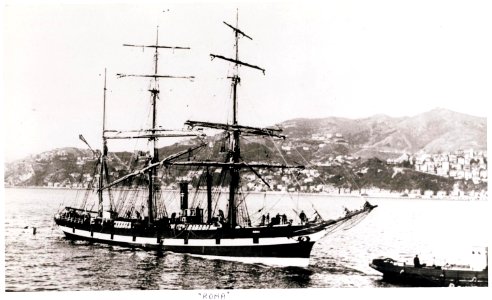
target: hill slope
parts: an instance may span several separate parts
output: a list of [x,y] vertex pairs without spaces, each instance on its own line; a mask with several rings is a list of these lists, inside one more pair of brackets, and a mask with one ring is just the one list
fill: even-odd
[[[352,186],[348,180],[358,183],[355,187],[370,186],[388,189],[401,190],[405,188],[433,189],[437,188],[449,190],[453,183],[452,179],[438,179],[439,184],[433,184],[437,179],[408,169],[405,175],[392,176],[392,169],[383,162],[386,158],[398,156],[402,153],[415,153],[422,150],[427,153],[450,152],[460,149],[486,150],[486,119],[466,115],[443,109],[436,109],[413,117],[394,118],[383,115],[378,115],[362,119],[331,118],[315,119],[297,119],[286,121],[281,124],[287,137],[286,141],[275,144],[269,139],[248,137],[242,141],[241,157],[246,161],[267,161],[279,163],[310,165],[330,165],[328,169],[323,167],[327,182],[334,178],[341,184]],[[89,149],[63,148],[42,153],[5,165],[5,182],[10,185],[44,186],[56,182],[62,185],[86,182],[95,175],[96,157]],[[115,179],[146,163],[131,152],[109,153],[109,171]],[[220,140],[220,136],[206,138],[211,145],[192,155],[189,159],[206,160],[206,159],[225,160],[227,143]],[[198,141],[188,141],[161,148],[159,154],[161,158],[189,148],[191,144],[198,144]],[[360,175],[358,170],[372,167],[383,171],[382,176]],[[366,160],[375,156],[378,160]],[[336,157],[345,156],[342,161]]]
[[285,132],[289,138],[299,141],[313,139],[314,135],[325,136],[324,142],[331,143],[327,137],[338,133],[347,143],[348,152],[355,156],[360,156],[364,158],[377,157],[384,159],[392,155],[397,156],[403,153],[415,153],[422,151],[429,153],[450,152],[462,149],[472,148],[478,151],[486,150],[486,132],[487,128],[486,119],[455,112],[444,109],[435,109],[428,112],[411,117],[394,118],[383,115],[376,115],[368,118],[356,119],[337,118],[333,117],[320,119],[295,119],[283,122],[280,127],[285,127]]

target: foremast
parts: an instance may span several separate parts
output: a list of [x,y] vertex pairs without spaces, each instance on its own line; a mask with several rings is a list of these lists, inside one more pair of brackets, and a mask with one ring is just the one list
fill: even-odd
[[[103,107],[102,136],[102,140],[103,144],[102,146],[103,150],[100,159],[100,167],[99,182],[98,187],[99,185],[98,196],[99,201],[98,210],[98,216],[101,217],[103,216],[103,192],[101,188],[103,187],[103,179],[107,153],[107,141],[104,135],[106,119],[106,93],[107,89],[106,80],[106,70],[105,68],[104,77],[103,102]],[[110,205],[110,211],[112,208],[110,203]]]

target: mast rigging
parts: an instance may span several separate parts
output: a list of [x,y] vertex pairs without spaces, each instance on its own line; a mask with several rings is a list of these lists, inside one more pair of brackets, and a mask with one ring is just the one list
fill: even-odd
[[[253,39],[242,31],[238,29],[238,11],[236,14],[236,27],[224,22],[225,25],[233,29],[235,37],[235,59],[227,58],[220,55],[210,54],[212,59],[217,58],[231,62],[235,64],[235,73],[231,78],[233,91],[232,104],[233,117],[232,124],[233,128],[229,129],[228,125],[215,123],[188,121],[188,125],[192,126],[201,124],[202,125],[214,126],[215,128],[228,129],[228,131],[232,131],[232,137],[230,140],[231,148],[229,162],[223,165],[229,167],[231,177],[229,189],[229,201],[228,224],[230,228],[235,228],[237,224],[237,212],[236,195],[240,180],[240,176],[239,172],[241,167],[246,165],[240,162],[240,138],[241,130],[260,135],[271,135],[275,133],[275,131],[263,129],[251,128],[244,126],[239,126],[237,119],[237,86],[240,81],[240,78],[238,72],[239,66],[244,66],[260,70],[265,74],[265,69],[260,67],[243,62],[239,60],[239,39],[240,35],[248,38],[251,40]],[[221,163],[212,163],[217,164]]]
[[154,221],[154,200],[155,196],[154,191],[159,187],[154,183],[157,179],[157,168],[159,165],[158,149],[157,142],[158,137],[181,136],[183,135],[156,134],[157,122],[157,99],[159,92],[158,79],[162,78],[167,79],[194,79],[194,76],[183,76],[161,75],[158,74],[158,60],[159,54],[158,50],[162,49],[181,50],[190,50],[190,47],[170,46],[165,46],[159,45],[159,28],[157,25],[156,36],[156,43],[153,45],[145,45],[123,44],[123,46],[132,47],[154,48],[154,74],[145,74],[141,75],[137,74],[125,74],[119,73],[116,75],[120,78],[127,77],[136,77],[153,78],[154,86],[148,91],[151,93],[152,109],[152,123],[150,131],[150,134],[137,135],[133,135],[125,137],[112,136],[113,139],[122,138],[128,139],[135,138],[148,138],[152,145],[153,153],[149,160],[147,169],[148,173],[148,223],[149,227]]

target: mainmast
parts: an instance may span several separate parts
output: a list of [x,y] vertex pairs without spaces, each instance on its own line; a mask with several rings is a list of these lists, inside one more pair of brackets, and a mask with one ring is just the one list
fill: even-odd
[[163,131],[157,128],[157,102],[159,91],[158,79],[162,78],[193,79],[193,76],[182,76],[160,75],[158,73],[158,50],[162,49],[181,50],[191,50],[187,47],[165,46],[159,45],[159,32],[157,26],[156,41],[155,45],[143,45],[123,44],[123,46],[149,48],[155,48],[154,57],[154,73],[149,75],[147,74],[142,75],[128,74],[116,74],[120,77],[136,77],[153,78],[153,85],[149,91],[151,94],[152,118],[152,122],[150,130],[146,130],[148,134],[140,137],[146,137],[150,142],[153,150],[148,163],[149,166],[148,171],[148,204],[147,202],[148,210],[148,224],[151,225],[154,221],[154,205],[155,199],[154,191],[159,188],[155,183],[157,178],[159,163],[158,150],[157,141],[159,136],[166,136],[156,132],[161,132]]
[[[151,164],[157,162],[158,160],[157,138],[155,137],[156,119],[156,112],[157,96],[159,92],[158,85],[158,80],[154,77],[153,81],[154,85],[150,90],[152,99],[152,120],[151,131],[152,135],[149,139],[152,145],[153,150],[153,154],[149,162]],[[157,168],[149,168],[148,179],[148,224],[151,225],[154,220],[154,205],[155,201],[154,192],[154,182],[156,182],[158,172]],[[155,47],[154,60],[154,75],[157,75],[158,63],[158,49],[159,48]],[[156,35],[156,45],[158,45],[158,28],[157,26]]]

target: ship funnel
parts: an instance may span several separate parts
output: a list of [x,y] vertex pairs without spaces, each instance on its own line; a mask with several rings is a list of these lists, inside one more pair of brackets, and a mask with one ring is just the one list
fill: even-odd
[[181,205],[181,209],[183,210],[188,209],[188,182],[180,182],[180,191]]

